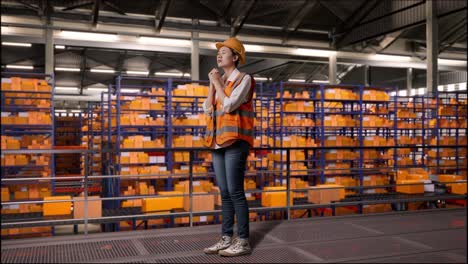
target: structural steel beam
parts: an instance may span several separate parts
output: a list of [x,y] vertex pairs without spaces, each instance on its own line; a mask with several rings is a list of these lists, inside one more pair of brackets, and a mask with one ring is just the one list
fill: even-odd
[[54,54],[54,45],[53,30],[51,29],[46,29],[45,34],[46,43],[45,46],[45,62],[44,60],[45,66],[45,73],[48,74],[53,74],[54,72],[54,61],[55,63]]
[[248,3],[247,7],[243,13],[243,14],[236,18],[235,22],[233,23],[231,32],[231,36],[236,36],[239,32],[248,18],[253,9],[255,5],[257,0],[250,0]]
[[155,31],[159,33],[164,23],[170,3],[170,0],[161,0],[159,7],[155,12]]
[[437,10],[436,1],[428,1],[426,4],[426,36],[427,50],[426,48],[427,74],[426,86],[429,95],[436,90],[438,86],[438,53],[439,49],[438,44],[438,25]]
[[93,22],[93,26],[96,27],[98,22],[99,17],[99,13],[101,0],[95,0],[93,8],[92,19]]
[[318,2],[314,0],[308,0],[304,2],[304,4],[300,6],[292,20],[287,23],[288,24],[284,26],[283,31],[285,32],[282,40],[282,44],[286,43],[290,34],[296,32],[304,19],[311,11],[312,10],[317,7],[320,6]]
[[207,0],[204,0],[200,1],[200,5],[201,5],[212,14],[213,14],[215,18],[217,21],[218,25],[222,26],[226,26],[229,25],[228,21],[225,16],[225,12],[221,12],[221,11],[214,8],[212,6]]
[[[343,34],[336,43],[336,48],[341,48],[348,45],[365,41],[400,30],[409,28],[420,25],[426,22],[425,10],[425,6],[429,3],[435,2],[438,11],[435,15],[439,17],[445,16],[459,11],[466,10],[466,1],[424,1],[422,0],[418,2],[412,1],[394,1],[395,5],[395,9],[393,11],[387,12],[383,15],[366,21],[350,28],[349,31],[338,31]],[[386,6],[379,6],[379,8],[386,8]],[[380,12],[383,10],[377,10]]]
[[82,95],[83,93],[84,81],[86,72],[87,58],[86,54],[87,50],[87,48],[85,48],[81,53],[81,58],[80,73],[81,77],[80,82],[80,93],[78,94]]
[[61,10],[63,11],[68,11],[78,8],[80,8],[93,5],[94,4],[91,0],[90,2],[86,2],[84,3],[71,5],[66,7]]
[[380,2],[376,0],[371,0],[369,1],[364,1],[347,19],[336,28],[336,32],[333,38],[333,45],[338,47],[341,46],[341,43],[361,21],[367,16],[370,11],[376,7]]

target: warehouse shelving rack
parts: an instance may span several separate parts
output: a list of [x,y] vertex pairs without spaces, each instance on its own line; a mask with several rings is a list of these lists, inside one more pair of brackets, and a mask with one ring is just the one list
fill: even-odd
[[[63,148],[64,147],[77,146],[81,145],[82,130],[83,116],[81,112],[79,113],[56,113],[55,120],[55,146]],[[80,167],[80,155],[76,154],[60,154],[55,159],[55,166],[56,170],[55,172],[57,176],[62,175],[79,175],[81,170]]]
[[[307,106],[311,105],[316,109],[315,98],[316,85],[287,82],[271,83],[267,89],[274,91],[273,105],[272,114],[270,125],[273,129],[271,134],[274,142],[273,146],[278,147],[284,147],[285,145],[284,139],[290,139],[290,136],[300,136],[317,141],[320,130],[315,126],[303,126],[291,125],[286,126],[284,125],[286,117],[307,118],[313,121],[315,124],[319,114],[316,110],[310,111],[290,110],[284,111],[288,103],[292,105],[300,102]],[[273,152],[279,155],[279,161],[272,161],[273,167],[274,170],[279,169],[278,177],[273,177],[273,183],[266,182],[264,186],[277,184],[281,185],[285,184],[284,174],[283,172],[286,168],[287,164],[284,164],[285,160],[282,152]],[[318,161],[315,151],[307,151],[304,153],[305,159],[303,160],[297,160],[298,163],[302,163],[311,166],[307,163],[314,163]],[[303,91],[309,92],[309,98],[297,98],[293,97],[297,91],[298,89],[301,96]],[[298,170],[294,173],[298,178],[302,178],[309,175],[304,173],[304,170]],[[284,92],[286,91],[290,92],[291,96],[285,99]],[[313,158],[308,157],[309,153]]]
[[[54,121],[55,117],[53,100],[55,87],[54,84],[54,76],[45,74],[33,73],[5,72],[1,73],[2,78],[8,78],[15,77],[31,79],[45,79],[51,87],[51,91],[44,92],[38,91],[9,91],[2,89],[1,92],[1,103],[2,113],[6,113],[10,112],[15,113],[26,113],[32,111],[46,112],[49,113],[51,120],[51,124],[38,124],[34,125],[14,124],[7,124],[2,121],[1,130],[1,134],[7,136],[19,136],[44,135],[51,143],[52,149],[55,139],[55,132]],[[24,175],[24,169],[42,169],[45,167],[40,165],[35,166],[31,164],[27,166],[10,166],[10,168],[2,165],[2,177],[10,174],[7,170],[14,170],[13,175]],[[16,100],[35,100],[43,99],[50,100],[50,107],[40,107],[33,105],[21,105],[11,104]],[[49,164],[45,166],[50,170],[48,175],[54,175],[55,168],[54,155],[50,155]],[[51,181],[52,193],[55,191],[55,181]],[[27,95],[19,96],[15,93],[25,94]]]
[[[121,135],[136,135],[144,132],[141,127],[136,131],[129,132],[125,131],[125,127],[120,122],[120,117],[113,121],[112,118],[121,116],[126,110],[122,110],[122,96],[146,96],[157,99],[164,104],[164,109],[157,111],[149,111],[151,115],[157,116],[164,119],[164,125],[159,127],[154,127],[157,131],[148,132],[153,136],[164,137],[164,145],[166,149],[173,147],[174,138],[178,136],[191,136],[197,139],[202,139],[206,128],[205,126],[182,125],[175,122],[177,118],[185,118],[189,115],[203,114],[202,104],[206,96],[200,96],[173,94],[180,84],[182,86],[190,84],[203,85],[208,85],[208,81],[196,81],[181,79],[168,79],[137,77],[120,76],[116,78],[116,85],[110,87],[109,92],[112,96],[108,98],[107,104],[112,107],[109,107],[107,124],[115,123],[110,130],[107,131],[107,138],[113,145],[113,147],[116,151],[116,156],[111,159],[115,168],[115,174],[121,174],[123,166],[120,161],[121,153],[126,150],[121,148]],[[150,149],[143,149],[151,155],[164,156],[164,161],[153,165],[166,165],[167,171],[174,173],[169,176],[160,176],[156,178],[165,180],[164,190],[168,191],[173,189],[173,179],[182,180],[193,166],[203,166],[207,170],[205,175],[198,173],[197,180],[214,178],[214,174],[210,163],[203,159],[202,153],[208,154],[209,151],[195,151],[190,162],[186,160],[182,161],[175,161],[174,151],[154,152]],[[146,90],[157,87],[158,88],[162,87],[164,91],[164,95],[150,96],[139,93],[132,94],[122,93],[122,89],[136,89]],[[105,194],[106,197],[115,197],[120,191],[120,181],[117,178],[111,185],[113,190]],[[262,83],[257,85],[256,90],[262,92]],[[156,191],[157,187],[156,180],[152,179],[152,184]],[[181,171],[181,175],[173,175],[176,171]],[[120,206],[116,204],[113,204],[114,209]],[[142,166],[146,164],[138,164]]]
[[[110,92],[109,105],[110,113],[108,122],[109,126],[108,141],[112,143],[117,152],[117,156],[112,161],[114,163],[116,174],[121,174],[123,166],[120,161],[121,159],[121,149],[122,137],[137,135],[151,136],[153,140],[157,137],[167,136],[169,140],[171,135],[170,130],[167,103],[167,99],[169,95],[170,81],[162,79],[120,76],[116,78],[115,95]],[[149,126],[139,125],[123,125],[121,121],[123,113],[136,113],[158,118],[164,118],[164,125],[154,125]],[[144,110],[122,109],[122,104],[129,102],[137,97],[155,99],[164,102],[164,110]],[[149,95],[143,92],[155,87],[155,85],[164,89],[165,95]],[[151,85],[135,85],[125,83],[125,81],[138,81],[146,83],[151,82]],[[172,159],[168,153],[165,158],[170,169],[172,163]],[[130,89],[137,88],[144,91],[128,92],[123,92],[122,89]],[[159,165],[166,164],[166,162],[158,162],[153,164],[134,164],[139,166],[148,165]],[[165,139],[165,148],[171,147],[167,139]],[[115,125],[114,123],[113,118],[115,118]],[[170,181],[173,179],[167,179]]]
[[[205,96],[185,95],[174,95],[175,90],[194,83],[198,85],[209,86],[209,81],[195,81],[183,79],[170,79],[169,82],[171,83],[167,102],[169,119],[168,117],[168,124],[167,122],[169,134],[167,138],[169,147],[175,147],[173,144],[175,137],[182,136],[191,136],[195,140],[202,140],[205,134],[206,126],[202,125],[184,125],[176,124],[175,120],[179,118],[193,118],[197,115],[204,114],[202,105],[206,97]],[[194,151],[193,156],[192,165],[187,160],[183,161],[175,161],[175,152],[169,152],[170,159],[168,161],[169,168],[173,173],[175,169],[187,172],[188,173],[189,169],[187,166],[203,166],[207,172],[206,177],[197,176],[197,180],[208,180],[214,177],[212,166],[202,157],[208,155],[210,151]]]
[[[397,87],[359,86],[359,150],[359,192],[358,196],[364,197],[368,196],[370,197],[382,194],[388,195],[389,187],[374,187],[380,185],[388,186],[391,181],[391,170],[390,161],[394,158],[388,155],[390,149],[389,144],[396,136],[395,132],[393,128],[397,122],[392,116],[391,100],[390,93],[397,91]],[[383,139],[387,144],[379,144],[376,146],[365,146],[370,149],[363,149],[364,143],[369,136],[376,138]],[[384,124],[376,125],[363,125],[373,117],[376,118],[375,122],[379,120]],[[375,99],[370,95],[373,92],[387,98]],[[358,213],[363,213],[365,205],[358,205]],[[370,180],[370,186],[366,183]],[[375,181],[371,179],[375,176]],[[376,154],[375,158],[372,154]],[[393,113],[394,117],[397,114]]]
[[[104,198],[117,198],[114,200],[106,200],[103,202],[111,202],[118,205],[117,206],[115,211],[125,211],[122,209],[127,209],[125,215],[105,215],[107,218],[100,219],[91,221],[98,223],[111,222],[114,216],[117,221],[125,219],[132,219],[134,227],[135,229],[135,221],[141,219],[150,219],[156,216],[146,215],[142,215],[141,211],[137,211],[133,210],[135,208],[120,208],[120,202],[119,198],[121,199],[124,197],[117,197],[121,195],[120,194],[120,187],[115,196],[112,192],[108,192]],[[101,106],[101,116],[107,116],[107,128],[104,119],[103,119],[100,133],[111,141],[113,133],[117,133],[117,131],[111,130],[112,126],[112,120],[114,101],[116,103],[117,97],[113,98],[110,96],[106,97],[102,95]],[[272,208],[262,207],[258,208],[258,205],[252,207],[257,207],[252,211],[259,212],[269,212],[275,210],[284,210],[304,208],[319,208],[324,207],[324,205],[319,205],[304,204],[300,205],[292,204],[289,204],[285,207],[277,208]],[[317,114],[322,121],[323,126],[323,119],[327,110],[324,104],[327,100],[317,99],[314,94],[312,97],[315,99],[314,103],[320,111]],[[363,113],[363,111],[356,111],[361,113],[358,114],[361,125],[360,125],[358,132],[358,136],[361,140],[362,144],[362,138],[366,135],[363,131],[366,129],[362,125],[362,121],[366,113]],[[159,149],[158,152],[167,151],[184,151],[191,152],[191,160],[194,160],[196,150],[197,151],[204,151],[204,149],[197,149],[195,148],[191,149],[175,150],[170,148],[165,150]],[[311,151],[320,153],[333,148],[327,148],[323,146],[323,141],[321,141],[321,144],[315,148],[305,149],[306,152]],[[370,202],[358,200],[351,200],[354,199],[361,199],[358,197],[347,198],[347,202],[354,202],[357,206],[361,206],[364,204],[373,204],[372,200]],[[353,102],[354,105],[358,105],[361,107],[366,104],[362,99],[362,93],[365,88],[360,86],[356,86],[355,91],[359,90],[360,95],[361,93],[361,98],[357,103]],[[108,173],[110,176],[105,180],[111,179],[112,184],[109,186],[115,187],[114,182],[120,182],[119,176],[115,177],[111,175],[116,174],[109,170]],[[289,181],[287,180],[291,178],[291,171],[289,167],[286,168],[288,169],[284,172],[286,177],[287,183],[289,193]],[[199,215],[216,214],[221,212],[199,212],[195,213],[190,213],[190,216]],[[317,164],[311,168],[313,168],[313,172],[319,171],[316,175],[320,175],[320,170],[315,166],[321,166]],[[416,198],[409,196],[404,196],[403,200],[411,201]],[[107,94],[112,94],[116,88],[116,86],[111,86]],[[339,203],[332,205],[325,205],[326,208],[332,206],[332,209],[338,206],[344,206]],[[359,163],[361,167],[364,162],[363,158],[361,153]],[[81,220],[70,220],[64,222],[71,223],[79,222]],[[321,138],[323,133],[325,136],[325,129],[321,129],[319,135]],[[393,135],[391,135],[392,128],[387,134],[383,133],[389,138]],[[392,203],[393,195],[392,198],[383,202],[387,203]],[[365,174],[365,172],[360,172],[361,181],[362,183],[362,178]],[[429,197],[426,199],[438,199],[438,195],[433,197]],[[107,151],[113,151],[117,150],[114,148],[108,148]],[[324,89],[329,86],[319,86],[319,89]],[[380,104],[385,106],[390,102],[383,102]],[[189,175],[193,175],[193,171],[189,168]],[[177,83],[175,82],[170,85],[170,89],[173,89],[173,85]],[[290,153],[291,150],[281,149],[283,151]],[[265,149],[259,151],[272,151],[272,149]],[[122,149],[118,150],[121,152],[128,151],[126,149]],[[185,109],[179,109],[181,113],[185,112]],[[453,195],[449,197],[455,197],[454,199],[461,196],[458,196]],[[197,108],[194,103],[189,108],[193,105],[193,109]],[[115,106],[115,111],[117,112],[117,103]],[[360,189],[364,189],[361,182]],[[106,208],[110,213],[111,208]],[[268,118],[274,118],[270,114]],[[353,107],[349,107],[351,108],[347,110],[353,110]],[[169,116],[166,118],[170,118],[172,123],[172,118]],[[135,199],[141,199],[141,197],[136,197]],[[132,85],[128,87],[135,87],[135,85]],[[265,133],[266,134],[270,133],[267,130]],[[103,153],[107,150],[103,148]],[[193,165],[190,161],[188,165]],[[263,182],[259,184],[263,187]],[[166,109],[169,103],[166,103]],[[265,106],[270,104],[264,103]],[[116,122],[120,119],[117,117]],[[281,114],[279,109],[278,114]],[[128,199],[132,199],[134,198],[129,197]],[[296,207],[291,208],[292,205]],[[180,214],[176,216],[183,216]],[[172,95],[167,95],[167,97],[171,96]],[[360,149],[357,146],[356,149]],[[188,214],[188,212],[184,212],[184,213]],[[171,111],[172,112],[178,112],[176,111]],[[116,144],[115,147],[118,145],[120,144]],[[179,83],[184,83],[183,81]],[[270,90],[266,92],[271,92]],[[178,107],[173,107],[176,109]],[[382,115],[387,115],[386,113]],[[274,131],[273,129],[269,131]],[[188,166],[191,168],[193,166]],[[421,197],[417,199],[422,199]],[[13,224],[9,226],[14,226]],[[193,180],[193,177],[190,178]],[[263,133],[263,131],[259,132]],[[353,131],[353,135],[355,135]],[[466,194],[464,197],[466,198]],[[163,215],[159,215],[162,217]],[[263,134],[256,134],[261,135]],[[318,88],[315,89],[318,90]],[[394,148],[397,149],[397,147]]]
[[[374,135],[383,137],[387,140],[394,138],[394,133],[392,126],[378,127],[363,126],[363,119],[369,116],[376,116],[383,117],[387,120],[392,121],[390,105],[391,100],[365,100],[363,94],[370,89],[388,93],[396,89],[392,87],[367,87],[356,85],[321,85],[310,83],[293,83],[282,82],[273,84],[269,86],[278,93],[273,111],[274,115],[279,116],[281,121],[273,124],[275,138],[277,147],[285,147],[283,143],[284,136],[288,134],[288,130],[283,121],[287,114],[302,114],[302,117],[311,117],[315,125],[311,130],[305,129],[296,134],[304,133],[307,137],[313,138],[318,148],[310,155],[306,152],[307,170],[308,182],[312,185],[328,183],[333,183],[336,177],[350,177],[359,181],[359,195],[374,191],[370,188],[364,188],[364,181],[370,175],[380,174],[388,178],[390,174],[389,158],[380,157],[372,159],[364,159],[364,151],[375,151],[368,148],[363,151],[363,143],[366,136]],[[326,166],[329,162],[325,159],[325,154],[338,150],[349,150],[357,155],[348,159],[342,159],[351,165],[345,169],[349,173],[343,173],[337,168],[333,174],[326,171]],[[294,102],[305,100],[311,102],[314,106],[313,112],[306,113],[300,112],[283,111],[285,103],[289,101]],[[353,138],[358,145],[352,146],[336,147],[325,146],[325,139],[334,136],[345,136]],[[356,99],[330,99],[323,96],[328,89],[339,89],[350,90],[356,95]],[[353,126],[342,126],[338,127],[325,125],[325,118],[334,118],[336,114],[348,116],[355,122]],[[293,98],[297,91],[309,91],[309,98]],[[377,146],[373,148],[380,153],[390,148],[386,146]],[[288,166],[281,154],[280,159],[281,168]],[[291,91],[291,98],[283,98],[284,91]],[[375,108],[377,112],[366,111],[371,106]],[[383,113],[377,110],[386,109]],[[361,213],[362,208],[358,208]]]
[[[135,172],[129,168],[137,166],[140,167],[158,166],[159,171],[165,168],[166,172],[170,172],[175,168],[175,164],[172,151],[153,151],[155,148],[149,148],[134,150],[135,153],[145,153],[151,159],[149,163],[131,163],[125,164],[121,163],[122,155],[130,155],[122,145],[124,139],[130,136],[138,136],[151,137],[151,140],[163,139],[165,149],[171,148],[174,131],[182,128],[172,126],[172,117],[182,112],[183,109],[173,108],[170,102],[172,102],[172,79],[121,76],[117,76],[115,85],[110,85],[108,92],[107,101],[101,109],[105,109],[107,117],[107,127],[106,136],[108,143],[108,149],[116,151],[113,155],[109,157],[110,164],[105,166],[113,170],[106,170],[107,174],[123,175],[126,170]],[[164,120],[162,125],[132,125],[122,124],[122,113],[133,113],[142,114],[148,117]],[[148,98],[152,101],[163,104],[163,108],[158,110],[144,109],[123,109],[122,105],[129,102],[135,98]],[[137,177],[145,181],[150,178],[150,184],[157,190],[161,190],[161,186],[166,191],[173,189],[173,174],[166,175]],[[121,178],[111,178],[107,180],[104,197],[117,197],[121,196]],[[120,208],[121,201],[113,201],[105,208]],[[154,88],[163,89],[164,94],[151,94],[146,92]],[[119,229],[121,225],[117,224],[112,229]],[[135,92],[126,90],[135,88]],[[129,173],[132,175],[137,175],[141,173]],[[160,184],[161,179],[166,183]]]
[[[90,175],[100,175],[103,173],[101,165],[101,161],[100,144],[98,144],[102,142],[102,131],[101,126],[102,118],[100,106],[100,103],[93,103],[89,102],[87,107],[85,111],[82,115],[82,122],[81,145],[87,149],[96,151],[96,153],[90,158],[88,166],[88,171]],[[82,160],[82,175],[84,172],[84,160]]]
[[[101,138],[102,140],[101,121],[102,117],[99,102],[88,102],[87,106],[81,114],[81,148],[92,151],[80,156],[81,166],[80,165],[81,175],[85,175],[86,170],[90,176],[103,175],[101,155]],[[93,179],[89,183],[89,193],[100,193],[103,185],[100,180]],[[87,167],[85,164],[85,159],[84,155],[87,155],[88,160]]]
[[[274,130],[271,124],[271,120],[274,120],[271,108],[273,106],[275,95],[275,91],[269,88],[265,83],[256,81],[255,93],[253,99],[255,114],[255,138],[254,147],[274,147],[274,141],[272,146],[270,140],[272,139]],[[256,188],[255,191],[262,188],[265,184],[264,182],[265,178],[271,176],[268,172],[268,155],[272,151],[253,151],[251,154],[253,158],[249,160],[247,165],[249,169],[246,173],[246,179],[250,179],[250,176],[255,177]],[[257,193],[246,193],[247,199],[252,195],[254,195],[256,199],[260,199],[260,195]]]
[[[399,149],[410,153],[399,153],[398,149],[394,148],[394,167],[395,171],[399,168],[414,168],[418,167],[423,168],[426,166],[424,160],[424,154],[426,130],[426,122],[428,111],[428,106],[426,104],[429,97],[425,96],[394,96],[393,100],[394,114],[394,132],[395,130],[394,146],[401,146],[406,148],[401,148]],[[412,162],[409,164],[399,164],[399,162],[401,157],[408,159]],[[405,117],[399,116],[402,112],[411,114],[411,117]],[[410,138],[413,142],[407,142]],[[406,126],[413,126],[411,127],[404,127]],[[404,142],[400,142],[404,139]]]
[[[2,187],[5,186],[26,194],[26,196],[18,199],[15,192],[13,199],[17,201],[24,201],[29,200],[28,186],[35,185],[47,188],[53,196],[58,188],[55,177],[55,155],[49,152],[54,149],[55,135],[55,129],[54,122],[55,118],[54,109],[54,102],[55,80],[53,74],[14,72],[2,72],[1,107],[2,116],[1,129],[1,136],[10,136],[21,139],[19,148],[27,153],[21,155],[30,156],[26,165],[12,165],[2,164],[1,168],[1,178],[12,180],[6,183],[2,182]],[[3,84],[6,78],[15,78],[34,80],[45,80],[50,87],[50,90],[44,92],[36,88],[25,91],[22,86],[22,90],[4,89]],[[8,113],[17,113],[19,117],[27,118],[31,112],[38,112],[47,113],[51,120],[51,124],[11,124],[11,122],[4,122],[7,117]],[[48,140],[50,143],[50,149],[46,150],[47,153],[36,154],[21,142],[26,137],[32,136],[43,136],[42,140]],[[15,178],[35,178],[38,177],[50,177],[50,180],[36,180],[16,181]],[[48,106],[43,106],[37,105],[31,102],[22,102],[25,100],[45,100]],[[33,164],[33,159],[40,159],[42,158],[48,159],[47,164]],[[8,207],[2,207],[2,209],[24,210],[20,205]],[[35,147],[39,148],[44,142],[38,140]],[[7,155],[2,152],[2,163],[4,158]],[[35,86],[37,84],[28,84]],[[54,233],[53,227],[51,232]]]
[[[468,132],[467,119],[467,96],[466,91],[438,91],[435,92],[435,107],[431,108],[432,112],[429,128],[431,140],[435,138],[436,147],[435,168],[434,172],[437,174],[448,174],[467,175],[467,136]],[[441,136],[455,139],[453,144],[445,144],[441,143]],[[454,148],[453,153],[449,153],[444,155],[443,150]],[[428,157],[430,165],[434,165],[433,158]],[[443,113],[443,110],[447,111],[449,113]]]
[[[56,113],[55,122],[55,145],[59,146],[60,145],[65,146],[80,145],[82,133],[81,129],[83,121],[83,115],[80,111],[80,113],[67,113],[67,116],[58,116],[58,113]],[[76,117],[75,114],[79,114]]]

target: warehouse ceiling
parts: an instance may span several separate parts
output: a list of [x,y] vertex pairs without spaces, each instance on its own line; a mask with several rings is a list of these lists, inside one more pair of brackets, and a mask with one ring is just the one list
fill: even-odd
[[[417,20],[424,11],[424,0],[393,1],[387,0],[337,0],[333,1],[317,0],[290,1],[274,0],[263,1],[257,0],[159,0],[137,1],[115,0],[34,0],[29,1],[1,1],[1,15],[27,16],[38,17],[45,21],[71,21],[83,23],[91,29],[99,24],[146,28],[153,28],[155,37],[164,29],[211,33],[225,33],[232,36],[236,35],[275,38],[281,40],[282,45],[288,46],[294,41],[314,41],[327,44],[329,48],[341,51],[347,51],[396,54],[411,51],[417,56],[425,51],[425,20]],[[180,72],[186,76],[190,73],[190,54],[127,50],[72,46],[67,46],[63,49],[55,49],[55,67],[80,69],[74,72],[56,71],[56,86],[79,86],[81,94],[86,87],[105,86],[114,82],[116,76],[128,70],[137,71],[148,71],[149,75],[159,72]],[[328,65],[322,62],[308,61],[300,61],[293,58],[271,58],[253,55],[248,58],[243,70],[275,81],[292,79],[319,80],[328,80]],[[466,59],[466,40],[467,10],[465,1],[451,0],[438,2],[439,30],[439,52],[441,57],[455,54]],[[14,64],[33,65],[37,71],[44,72],[44,44],[33,44],[31,48],[2,46],[2,65]],[[345,76],[361,69],[362,65],[349,63],[343,64],[338,60],[338,80],[357,81]],[[200,78],[204,80],[209,69],[214,66],[215,56],[200,55]],[[115,73],[96,73],[89,70],[96,69],[113,69]],[[382,84],[382,79],[374,81]],[[382,68],[387,71],[392,69]]]

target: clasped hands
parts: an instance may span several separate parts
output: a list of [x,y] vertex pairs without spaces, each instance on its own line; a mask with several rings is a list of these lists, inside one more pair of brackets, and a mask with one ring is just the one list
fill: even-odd
[[218,70],[219,69],[214,68],[209,72],[208,76],[210,81],[210,94],[216,92],[217,89],[215,88],[222,86],[223,80],[222,82],[222,77]]

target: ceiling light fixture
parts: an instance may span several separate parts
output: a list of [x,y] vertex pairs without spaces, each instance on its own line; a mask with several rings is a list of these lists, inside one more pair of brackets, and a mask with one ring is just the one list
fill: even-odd
[[31,47],[32,45],[31,43],[27,43],[11,42],[2,42],[2,45],[6,46],[10,46],[25,47]]
[[120,89],[121,93],[139,93],[140,91],[140,89],[121,89],[121,91]]
[[327,80],[314,80],[311,82],[316,83],[322,83],[327,84],[330,82]]
[[372,56],[372,59],[376,60],[389,61],[398,61],[396,62],[403,61],[407,61],[411,60],[411,57],[407,56],[390,55],[380,54],[376,54]]
[[131,75],[147,75],[150,73],[147,71],[126,71],[126,74]]
[[90,87],[88,87],[87,90],[90,91],[104,92],[108,91],[108,88],[91,87]]
[[80,68],[70,68],[60,67],[56,67],[55,70],[56,71],[74,72],[79,72],[81,71]]
[[30,70],[34,69],[34,66],[20,65],[6,65],[6,68],[15,69],[26,69]]
[[155,72],[155,75],[158,76],[167,76],[182,77],[183,75],[183,73],[181,72]]
[[69,87],[57,86],[56,85],[55,90],[71,91],[77,91],[80,89],[77,87]]
[[115,70],[109,69],[90,69],[90,72],[97,73],[105,73],[114,74],[115,72]]
[[288,82],[305,82],[305,80],[303,79],[288,79]]
[[60,32],[60,36],[64,38],[70,39],[74,39],[94,41],[117,41],[118,39],[118,35],[114,34],[97,33],[89,32],[69,31],[65,30]]
[[297,48],[294,52],[296,55],[303,56],[323,57],[329,57],[332,55],[336,55],[336,52],[334,51],[325,50],[311,49]]
[[144,44],[149,44],[165,46],[171,46],[186,47],[190,47],[192,43],[191,42],[190,40],[176,39],[167,38],[151,37],[145,37],[143,36],[138,38],[138,41]]

